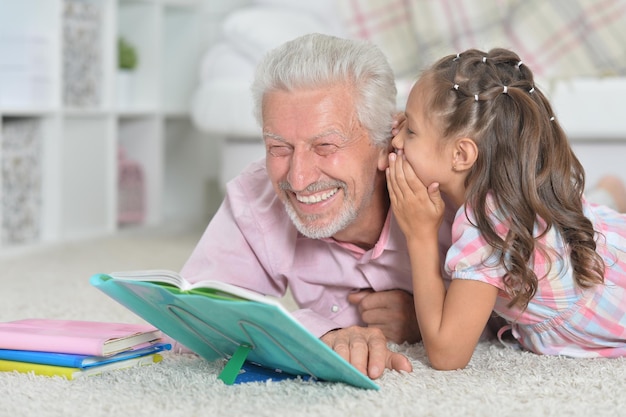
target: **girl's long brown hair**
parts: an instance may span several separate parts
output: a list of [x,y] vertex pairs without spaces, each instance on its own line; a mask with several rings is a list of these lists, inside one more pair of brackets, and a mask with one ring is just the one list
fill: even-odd
[[[526,307],[537,290],[538,278],[532,268],[534,251],[541,251],[547,256],[557,256],[554,252],[537,244],[537,239],[553,227],[559,231],[568,246],[575,279],[579,286],[586,287],[603,282],[604,262],[597,252],[592,223],[583,214],[582,197],[585,181],[584,169],[572,150],[564,132],[555,118],[550,103],[534,83],[532,72],[513,51],[498,48],[485,52],[473,49],[459,54],[442,58],[422,75],[428,79],[430,91],[425,95],[432,101],[426,106],[447,138],[464,136],[471,137],[479,148],[478,158],[466,180],[467,207],[474,209],[476,226],[497,255],[500,263],[507,270],[504,280],[512,305]],[[488,195],[492,196],[499,211],[505,216],[509,230],[505,237],[498,234],[489,218]]]

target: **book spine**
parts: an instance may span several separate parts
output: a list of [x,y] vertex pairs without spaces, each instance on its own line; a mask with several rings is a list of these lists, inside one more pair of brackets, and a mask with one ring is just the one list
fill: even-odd
[[36,375],[53,377],[58,376],[71,380],[79,377],[99,375],[106,372],[140,366],[145,366],[162,361],[162,356],[158,354],[151,354],[140,357],[125,360],[84,369],[33,363],[4,360],[0,360],[0,371],[8,372],[15,371],[22,373],[32,373]]
[[89,356],[48,352],[31,351],[23,350],[10,350],[0,349],[0,359],[3,360],[36,363],[59,366],[78,368],[82,367],[84,359],[89,358]]
[[80,374],[80,369],[75,368],[41,364],[6,360],[0,360],[0,371],[16,371],[22,373],[34,373],[35,375],[52,376],[59,376],[64,377],[70,380],[75,378],[76,374]]

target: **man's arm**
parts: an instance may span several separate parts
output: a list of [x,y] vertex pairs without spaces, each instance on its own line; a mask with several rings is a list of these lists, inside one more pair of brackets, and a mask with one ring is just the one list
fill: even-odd
[[374,291],[370,289],[366,289],[349,295],[348,299],[351,304],[357,305],[362,320],[370,327],[375,327],[380,329],[385,337],[390,341],[396,343],[416,343],[422,340],[418,323],[416,317],[413,296],[409,292],[402,290]]

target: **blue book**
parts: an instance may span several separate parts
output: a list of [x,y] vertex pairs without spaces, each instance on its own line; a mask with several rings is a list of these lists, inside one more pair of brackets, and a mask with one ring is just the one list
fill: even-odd
[[379,389],[377,384],[358,370],[300,324],[278,301],[246,289],[217,281],[186,282],[179,274],[171,271],[151,270],[92,275],[90,283],[168,335],[207,360],[227,359],[227,363],[219,377],[226,384],[236,383],[236,379],[246,379],[245,372],[241,375],[242,368],[246,362],[255,363],[284,376],[288,374],[321,381],[340,382],[367,389]]
[[162,351],[171,349],[171,345],[166,343],[159,343],[134,350],[126,351],[110,356],[93,356],[64,353],[18,350],[0,349],[0,360],[16,361],[58,366],[83,369],[106,364],[144,356]]
[[305,381],[314,381],[309,375],[296,375],[283,372],[278,369],[270,369],[257,364],[246,361],[242,366],[234,381],[234,384],[241,384],[253,382],[264,382],[270,380],[275,382],[293,379],[301,379]]

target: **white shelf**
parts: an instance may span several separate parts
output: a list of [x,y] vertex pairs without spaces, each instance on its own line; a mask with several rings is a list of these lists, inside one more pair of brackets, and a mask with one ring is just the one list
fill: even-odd
[[[68,0],[0,0],[0,163],[3,155],[13,163],[17,160],[8,150],[2,151],[3,129],[20,120],[33,121],[39,128],[41,145],[35,166],[39,171],[40,186],[33,187],[29,199],[40,202],[35,223],[39,229],[37,237],[25,242],[0,240],[0,247],[74,239],[117,232],[118,224],[118,152],[123,150],[128,158],[140,165],[144,174],[145,198],[145,215],[142,225],[154,225],[163,221],[166,160],[166,150],[183,155],[195,155],[203,143],[187,117],[190,95],[195,86],[200,55],[210,40],[206,36],[208,0],[71,0],[74,9],[67,9]],[[122,104],[118,95],[117,42],[121,35],[137,48],[139,61],[130,87],[126,89],[130,99]],[[13,207],[0,204],[0,231],[7,227],[2,220],[11,218]],[[3,193],[4,181],[13,180],[0,170],[0,199],[9,196],[9,188]],[[186,161],[175,156],[176,163],[185,165]],[[171,213],[180,212],[181,208],[170,208]],[[168,133],[181,136],[167,138]],[[78,30],[83,36],[73,37]],[[177,146],[177,141],[181,141],[182,151]],[[178,189],[177,183],[169,188]]]
[[61,179],[59,201],[61,208],[61,233],[60,238],[67,239],[79,238],[114,231],[116,222],[114,208],[116,190],[111,179],[116,177],[113,155],[116,149],[113,118],[96,116],[90,117],[76,117],[68,116],[63,119],[63,135],[60,145],[62,153]]

